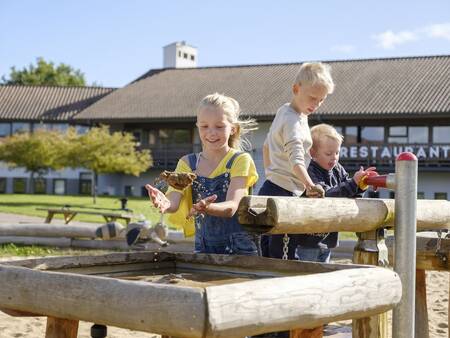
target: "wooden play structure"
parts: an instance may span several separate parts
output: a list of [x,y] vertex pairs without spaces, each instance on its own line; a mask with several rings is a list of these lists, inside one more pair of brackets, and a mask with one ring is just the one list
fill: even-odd
[[175,337],[241,337],[262,333],[296,328],[297,337],[311,337],[308,330],[332,321],[369,317],[390,310],[401,299],[401,284],[397,273],[384,268],[355,265],[324,264],[278,260],[259,257],[143,252],[80,257],[57,257],[8,262],[0,265],[0,289],[8,291],[0,293],[0,308],[6,313],[17,316],[48,316],[46,338],[76,338],[79,320],[149,332]]

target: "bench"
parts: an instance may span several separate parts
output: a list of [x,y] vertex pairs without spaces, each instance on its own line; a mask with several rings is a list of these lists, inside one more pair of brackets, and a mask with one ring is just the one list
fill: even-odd
[[72,210],[68,208],[36,208],[36,210],[40,210],[47,211],[47,216],[44,223],[50,223],[53,218],[55,214],[62,214],[67,225],[77,214],[83,214],[98,215],[103,217],[108,222],[113,222],[119,219],[125,220],[126,224],[129,224],[131,220],[134,216],[132,214],[124,213],[104,212],[90,211],[76,210]]

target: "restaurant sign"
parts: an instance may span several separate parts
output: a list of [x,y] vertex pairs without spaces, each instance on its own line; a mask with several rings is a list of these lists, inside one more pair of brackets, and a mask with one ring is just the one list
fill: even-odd
[[415,154],[419,160],[436,159],[450,159],[450,145],[375,145],[372,146],[368,145],[352,145],[346,146],[342,145],[340,153],[340,159],[395,159],[401,152],[411,152]]

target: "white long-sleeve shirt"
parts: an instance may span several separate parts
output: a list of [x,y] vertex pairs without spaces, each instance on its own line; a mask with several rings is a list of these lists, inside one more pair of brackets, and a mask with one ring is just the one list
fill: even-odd
[[294,165],[300,165],[307,169],[311,160],[309,152],[312,145],[311,133],[309,128],[307,115],[297,112],[291,108],[289,102],[280,107],[276,114],[265,141],[269,149],[269,153],[270,165],[265,170],[266,178],[279,186],[300,196],[305,190],[305,186],[294,173],[293,169]]

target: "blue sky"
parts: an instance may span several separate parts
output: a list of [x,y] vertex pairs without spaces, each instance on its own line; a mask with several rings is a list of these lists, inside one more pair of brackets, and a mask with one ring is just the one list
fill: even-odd
[[117,1],[90,0],[64,1],[0,0],[0,76],[9,74],[11,67],[21,68],[35,62],[38,56],[58,64],[62,62],[81,70],[89,83],[95,82],[103,86],[118,87],[127,84],[150,69],[162,67],[162,47],[170,43],[183,40],[199,49],[198,56],[199,66],[214,66],[295,62],[308,61],[430,55],[450,55],[450,0],[409,1],[399,0],[358,1],[354,0],[290,1],[247,0],[212,1],[147,1],[141,0]]

